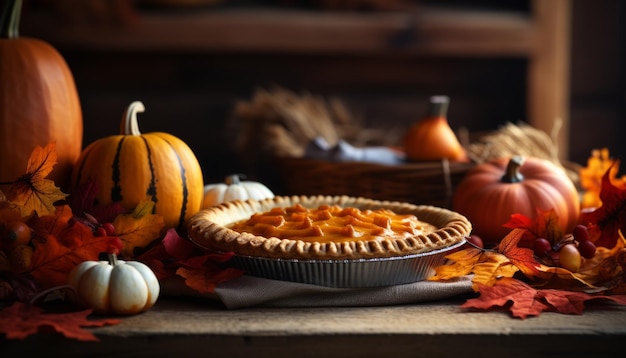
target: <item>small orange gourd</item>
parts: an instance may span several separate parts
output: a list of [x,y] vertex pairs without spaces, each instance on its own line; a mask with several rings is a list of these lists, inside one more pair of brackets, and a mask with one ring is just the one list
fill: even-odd
[[155,214],[163,216],[166,228],[183,228],[184,221],[201,209],[204,193],[204,187],[202,171],[196,156],[187,144],[180,139],[168,133],[156,132],[142,134],[139,130],[137,122],[137,113],[145,110],[144,104],[138,100],[129,105],[121,121],[121,134],[98,139],[85,148],[79,159],[72,176],[73,187],[77,188],[90,181],[95,181],[97,188],[96,198],[99,204],[105,206],[112,203],[119,203],[127,209],[133,209],[143,200],[150,200],[155,203],[154,210]]
[[412,125],[407,131],[405,135],[403,144],[406,158],[411,161],[429,161],[445,159],[462,162],[467,161],[467,157],[466,152],[448,123],[447,116],[447,111],[450,99],[446,96],[431,96],[430,101],[431,108],[429,114]]
[[3,2],[0,18],[0,182],[11,182],[25,173],[29,157],[35,147],[44,146],[52,142],[56,142],[57,163],[49,177],[64,190],[68,186],[72,169],[81,152],[83,136],[83,123],[81,107],[73,76],[66,62],[56,49],[47,43],[38,39],[23,37],[19,37],[18,31],[22,0],[8,0]]
[[569,232],[577,224],[580,213],[579,193],[573,183],[561,168],[546,160],[532,157],[524,158],[516,156],[511,158],[501,158],[480,164],[470,170],[456,188],[453,199],[452,208],[469,219],[473,227],[473,233],[481,237],[487,246],[496,244],[511,230],[502,226],[511,219],[511,215],[518,213],[532,219],[536,217],[538,210],[554,210],[559,218],[558,224],[564,233]]

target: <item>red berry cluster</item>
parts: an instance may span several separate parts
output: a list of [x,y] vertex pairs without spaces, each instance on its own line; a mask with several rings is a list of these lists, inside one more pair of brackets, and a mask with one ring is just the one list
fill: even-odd
[[94,234],[96,237],[100,237],[113,236],[115,233],[115,229],[112,223],[104,223],[94,229]]
[[561,240],[553,245],[550,241],[544,238],[537,238],[534,243],[534,252],[537,257],[573,272],[577,272],[582,264],[583,258],[587,259],[594,258],[596,251],[596,246],[590,239],[588,228],[584,225],[577,225],[569,235],[565,235]]

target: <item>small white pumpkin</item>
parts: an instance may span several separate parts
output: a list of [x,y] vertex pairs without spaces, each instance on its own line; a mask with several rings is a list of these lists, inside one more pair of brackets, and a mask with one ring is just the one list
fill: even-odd
[[118,260],[115,254],[109,254],[109,261],[85,261],[76,266],[71,272],[68,279],[68,283],[75,291],[77,304],[84,307],[93,308],[95,313],[129,315],[146,311],[154,305],[160,293],[160,286],[157,278],[149,267],[138,261],[128,261]]
[[269,199],[274,198],[274,194],[268,187],[261,183],[253,181],[241,181],[238,175],[228,175],[223,183],[219,183],[209,184],[204,187],[204,196],[203,209],[204,209],[230,201],[237,200],[246,200],[250,199],[257,200]]

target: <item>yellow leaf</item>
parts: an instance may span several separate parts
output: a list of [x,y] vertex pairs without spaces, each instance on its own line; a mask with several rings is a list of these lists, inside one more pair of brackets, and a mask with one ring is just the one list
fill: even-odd
[[471,247],[463,250],[458,251],[445,257],[454,262],[435,267],[435,275],[429,278],[430,281],[443,281],[470,274],[474,274],[472,280],[475,291],[478,283],[491,286],[495,284],[497,280],[503,277],[511,277],[520,269],[512,263],[508,257],[495,251],[487,250],[483,250]]
[[130,258],[134,257],[135,248],[142,248],[161,238],[161,232],[164,227],[164,220],[161,215],[151,214],[151,210],[147,211],[148,203],[142,202],[137,207],[133,213],[129,214],[118,215],[113,222],[116,234],[123,242],[124,246],[121,252],[122,256]]
[[512,277],[519,269],[518,267],[512,264],[505,258],[502,260],[497,259],[483,262],[475,265],[473,270],[474,274],[472,281],[474,290],[477,290],[477,284],[480,283],[485,285],[492,286],[501,278],[506,277]]
[[473,247],[469,248],[454,252],[455,253],[446,256],[447,259],[453,262],[439,266],[435,268],[435,275],[429,278],[430,281],[443,281],[467,275],[471,273],[474,266],[482,256],[483,251]]
[[136,206],[132,214],[132,216],[136,218],[140,218],[146,215],[151,214],[154,212],[155,203],[153,201],[149,200],[143,200]]
[[37,146],[33,151],[30,156],[25,174],[13,182],[6,197],[14,204],[19,206],[23,216],[29,215],[34,211],[40,216],[49,215],[53,215],[56,209],[54,203],[67,197],[53,181],[45,178],[52,170],[57,161],[56,146],[56,142],[51,142],[44,148]]

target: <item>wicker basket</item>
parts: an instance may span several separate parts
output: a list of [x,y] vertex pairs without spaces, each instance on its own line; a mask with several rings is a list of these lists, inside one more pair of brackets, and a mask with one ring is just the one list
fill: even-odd
[[476,164],[451,162],[447,160],[399,165],[386,165],[358,162],[330,162],[297,158],[280,158],[277,164],[280,174],[281,183],[287,195],[338,195],[359,196],[379,200],[399,201],[412,203],[420,205],[431,205],[449,209],[454,190],[465,175]]

